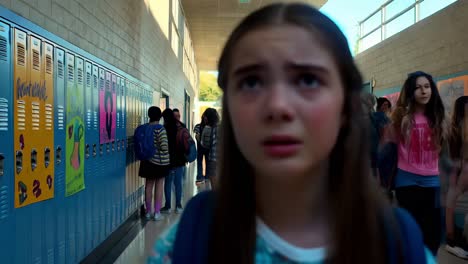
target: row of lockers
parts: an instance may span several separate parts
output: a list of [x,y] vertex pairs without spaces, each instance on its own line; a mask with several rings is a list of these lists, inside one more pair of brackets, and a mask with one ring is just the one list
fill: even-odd
[[56,37],[50,38],[49,33],[28,22],[23,24],[13,23],[0,17],[0,254],[2,263],[77,263],[92,251],[137,209],[143,192],[137,172],[138,164],[135,160],[131,138],[134,130],[144,119],[147,109],[152,103],[152,92],[149,87],[128,75],[88,54]]

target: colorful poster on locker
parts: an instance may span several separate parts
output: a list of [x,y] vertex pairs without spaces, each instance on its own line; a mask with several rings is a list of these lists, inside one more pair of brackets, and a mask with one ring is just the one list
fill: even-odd
[[100,87],[99,95],[100,103],[99,105],[100,109],[100,144],[109,143],[115,141],[116,125],[116,76],[106,71],[105,74],[105,85]]
[[74,55],[67,53],[66,60],[67,83],[66,88],[66,104],[67,109],[66,118],[67,122],[66,137],[66,155],[65,159],[66,163],[66,188],[65,195],[68,196],[75,194],[85,188],[84,177],[84,161],[85,133],[83,117],[84,117],[84,90],[83,75],[84,67],[82,59],[76,58],[76,64]]
[[53,132],[51,128],[52,120],[50,107],[53,103],[53,84],[51,63],[52,51],[52,46],[33,36],[28,36],[25,32],[15,29],[14,61],[14,86],[15,104],[14,108],[15,116],[14,123],[15,139],[14,143],[15,149],[15,208],[21,207],[55,197],[54,196],[54,174],[53,161],[50,151],[53,145]]

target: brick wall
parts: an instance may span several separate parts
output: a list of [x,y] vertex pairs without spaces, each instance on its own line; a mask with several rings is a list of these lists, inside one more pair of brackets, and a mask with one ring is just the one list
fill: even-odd
[[[150,85],[158,92],[162,88],[170,92],[170,101],[171,107],[177,107],[183,109],[185,88],[191,96],[192,104],[196,91],[187,79],[182,69],[182,56],[176,57],[171,47],[170,42],[165,36],[153,15],[146,5],[147,1],[139,0],[0,0],[0,4],[51,32],[129,74]],[[159,101],[154,103],[159,106]]]
[[374,77],[376,81],[376,86],[373,91],[389,88],[401,86],[406,78],[408,73],[413,71],[420,70],[426,71],[430,73],[435,77],[439,77],[456,73],[468,70],[468,15],[468,1],[460,0],[442,10],[371,48],[357,55],[356,58],[357,63],[364,77],[364,81],[369,81]]

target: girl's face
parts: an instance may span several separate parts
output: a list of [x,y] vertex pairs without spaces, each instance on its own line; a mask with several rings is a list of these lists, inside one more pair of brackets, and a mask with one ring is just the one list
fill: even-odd
[[380,111],[381,109],[381,111],[386,113],[390,111],[390,106],[389,102],[385,101],[386,102],[382,103],[381,107]]
[[305,30],[299,26],[283,25],[255,30],[246,34],[236,43],[231,54],[231,64],[229,65],[227,91],[227,102],[236,141],[240,150],[256,172],[269,177],[294,177],[295,175],[309,173],[324,164],[336,142],[342,122],[344,90],[336,64],[326,45],[322,43],[318,35]]
[[414,93],[415,100],[418,105],[425,105],[429,102],[431,98],[432,92],[429,80],[425,77],[421,76],[423,77],[418,77],[416,81],[416,89]]

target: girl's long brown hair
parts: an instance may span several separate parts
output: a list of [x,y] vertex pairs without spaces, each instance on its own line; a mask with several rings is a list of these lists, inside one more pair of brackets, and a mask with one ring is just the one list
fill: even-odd
[[[298,26],[318,36],[329,49],[339,70],[345,94],[343,114],[345,120],[329,159],[330,163],[327,186],[327,202],[331,212],[332,244],[328,251],[328,263],[385,263],[387,259],[383,218],[390,213],[391,208],[378,190],[377,185],[371,176],[369,158],[369,137],[360,102],[362,79],[349,50],[347,40],[338,28],[331,20],[314,8],[304,4],[273,4],[255,12],[243,20],[230,36],[220,58],[218,81],[220,87],[226,92],[228,80],[228,72],[231,62],[233,49],[240,39],[248,33],[256,29],[286,24]],[[254,263],[256,235],[256,212],[255,179],[252,172],[252,167],[240,151],[234,138],[233,127],[225,92],[223,100],[223,116],[219,166],[219,180],[214,221],[211,237],[209,263],[249,263]]]
[[416,102],[414,94],[416,89],[416,82],[419,77],[426,77],[430,83],[431,91],[431,98],[426,106],[424,114],[428,119],[430,128],[432,129],[433,136],[436,140],[434,141],[435,147],[441,150],[444,142],[447,140],[448,134],[447,124],[445,118],[445,109],[436,85],[431,75],[420,71],[418,71],[413,73],[409,74],[403,86],[394,111],[392,114],[392,119],[395,131],[399,137],[407,140],[410,131],[414,123],[413,117],[415,110]]
[[468,96],[461,96],[455,101],[454,110],[452,116],[450,131],[449,141],[450,153],[452,160],[457,161],[464,159],[468,159],[468,155],[466,157],[464,152],[467,152],[462,148],[467,147],[465,142],[468,141],[468,137],[467,139],[466,136],[468,132],[464,126],[465,118],[468,118],[465,114],[465,105],[468,105]]

